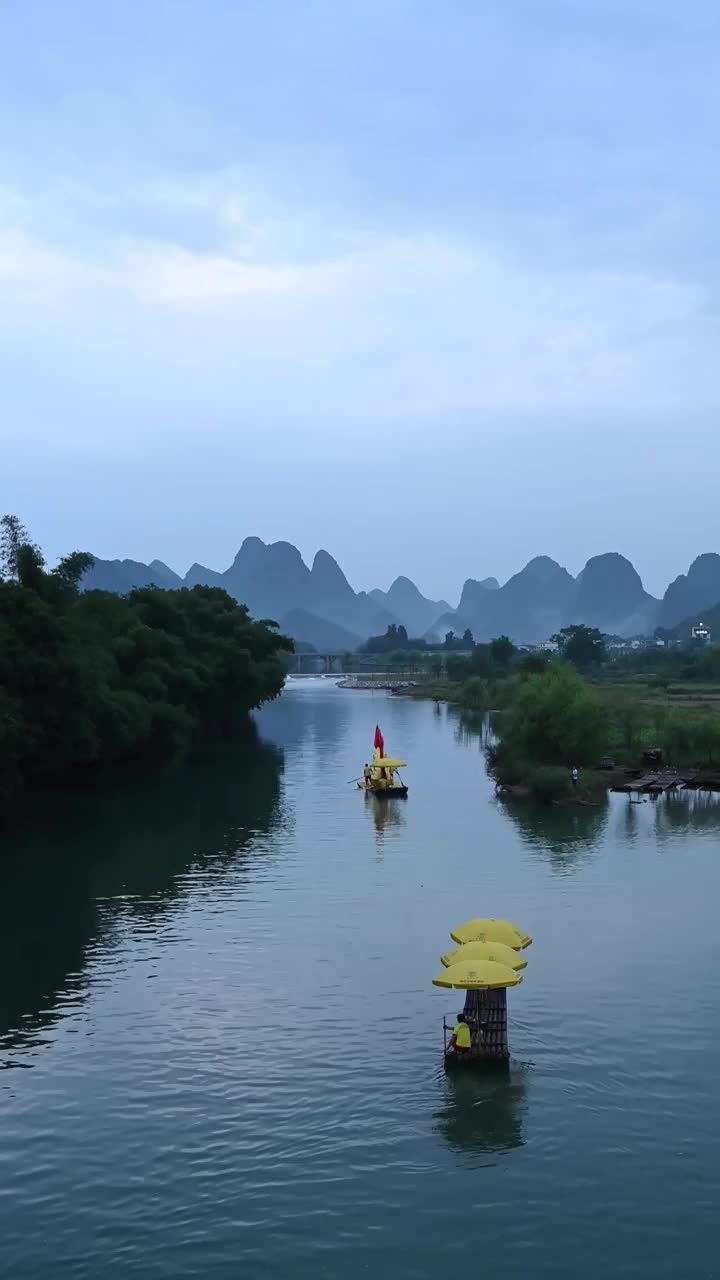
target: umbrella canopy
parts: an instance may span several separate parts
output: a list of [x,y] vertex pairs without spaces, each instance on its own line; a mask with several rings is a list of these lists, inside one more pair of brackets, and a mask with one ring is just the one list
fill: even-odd
[[461,944],[473,941],[486,941],[501,942],[516,950],[524,949],[531,944],[532,938],[510,922],[491,918],[485,918],[472,920],[451,931],[451,937],[456,943]]
[[459,963],[471,963],[480,964],[486,961],[490,961],[502,964],[515,971],[527,968],[527,961],[515,950],[505,944],[488,941],[474,941],[460,945],[441,956],[441,963],[446,967]]
[[505,965],[488,960],[476,962],[472,961],[454,964],[445,969],[431,981],[438,987],[472,990],[479,989],[505,988],[517,985],[523,980],[519,973]]
[[373,767],[396,769],[407,767],[405,762],[398,759],[383,757],[377,759],[373,759],[372,763]]

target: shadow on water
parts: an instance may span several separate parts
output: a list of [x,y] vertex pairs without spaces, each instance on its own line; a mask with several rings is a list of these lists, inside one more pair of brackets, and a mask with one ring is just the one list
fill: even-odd
[[596,847],[607,825],[609,808],[606,801],[595,807],[583,807],[539,805],[530,802],[503,798],[498,801],[517,829],[524,843],[539,854],[559,873],[568,873]]
[[253,725],[244,741],[211,752],[157,776],[87,793],[54,793],[43,800],[43,811],[4,842],[0,859],[0,972],[13,978],[0,986],[0,1047],[7,1049],[32,1039],[55,1022],[66,1004],[82,1002],[87,992],[87,964],[93,950],[120,919],[141,926],[167,912],[183,896],[183,878],[201,867],[204,877],[241,867],[245,859],[259,856],[256,838],[284,822],[280,799],[283,752],[259,740]]
[[474,1069],[464,1068],[445,1075],[442,1084],[444,1096],[441,1106],[434,1112],[433,1127],[452,1151],[480,1159],[486,1155],[511,1151],[524,1145],[523,1123],[527,1099],[527,1074],[521,1065],[500,1065]]

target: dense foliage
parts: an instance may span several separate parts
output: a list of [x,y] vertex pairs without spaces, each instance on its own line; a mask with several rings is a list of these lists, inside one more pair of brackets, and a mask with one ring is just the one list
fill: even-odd
[[370,636],[359,652],[367,655],[386,654],[405,650],[417,653],[442,651],[447,652],[461,651],[468,652],[473,648],[474,642],[471,630],[466,629],[461,638],[452,631],[447,631],[443,643],[431,643],[424,637],[410,637],[404,625],[391,623],[383,635]]
[[154,587],[140,588],[123,597],[103,591],[79,592],[79,582],[93,558],[74,552],[48,573],[41,554],[12,516],[3,521],[2,560],[4,579],[0,581],[0,808],[31,786],[129,760],[155,763],[189,747],[197,741],[229,734],[249,710],[278,695],[284,679],[283,651],[293,647],[270,623],[257,622],[222,589],[206,587],[167,591]]
[[384,653],[411,648],[416,649],[424,648],[426,642],[420,638],[410,640],[406,628],[402,625],[390,624],[383,635],[370,636],[362,650],[369,654],[375,654]]
[[[519,669],[513,677],[475,688],[473,677],[465,683],[468,706],[494,705],[502,710],[495,723],[497,740],[490,750],[490,763],[499,781],[508,786],[523,784],[539,795],[544,786],[557,799],[568,792],[571,767],[596,768],[605,755],[620,765],[638,767],[644,751],[659,750],[664,763],[678,767],[713,766],[720,765],[720,713],[705,707],[672,706],[639,698],[626,688],[620,690],[587,683],[571,664],[555,661],[541,674]],[[582,785],[591,785],[586,772]]]
[[597,628],[578,623],[563,628],[551,638],[562,658],[581,669],[586,669],[602,665],[607,657],[607,649],[605,637]]
[[607,670],[609,677],[626,676],[655,676],[657,686],[667,686],[676,681],[708,682],[713,683],[720,681],[720,645],[710,645],[690,641],[686,645],[667,648],[649,647],[617,656]]
[[608,710],[601,696],[588,686],[571,666],[557,663],[542,674],[528,676],[519,683],[514,697],[501,719],[501,739],[509,752],[522,760],[568,766],[595,765],[606,749],[608,733]]

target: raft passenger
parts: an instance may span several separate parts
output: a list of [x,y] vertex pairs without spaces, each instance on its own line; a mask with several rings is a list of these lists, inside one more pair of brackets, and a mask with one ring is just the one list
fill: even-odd
[[457,1021],[450,1044],[450,1049],[459,1054],[465,1054],[469,1052],[471,1047],[471,1031],[463,1013],[457,1014]]

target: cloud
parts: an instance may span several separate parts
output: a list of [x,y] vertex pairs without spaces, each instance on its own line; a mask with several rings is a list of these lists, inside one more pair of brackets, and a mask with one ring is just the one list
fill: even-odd
[[6,300],[6,329],[20,317],[25,338],[47,343],[51,328],[60,351],[81,344],[97,353],[95,376],[113,381],[120,363],[140,368],[162,394],[172,366],[208,379],[207,398],[290,413],[441,417],[458,412],[622,409],[634,414],[675,406],[716,407],[720,399],[715,353],[719,337],[713,284],[642,259],[635,263],[625,255],[588,262],[588,253],[567,253],[562,225],[544,227],[548,253],[533,255],[517,235],[504,242],[497,227],[409,229],[401,233],[343,225],[341,236],[312,209],[298,215],[292,228],[265,205],[265,222],[235,174],[225,172],[195,183],[161,182],[133,197],[167,207],[202,209],[224,225],[213,249],[172,240],[122,235],[100,221],[86,246],[74,235],[54,243],[34,229],[32,205],[20,194],[0,202],[0,277]]
[[20,230],[0,229],[0,282],[6,290],[15,291],[17,295],[31,295],[41,304],[51,298],[94,287],[113,278],[111,273],[40,240]]

